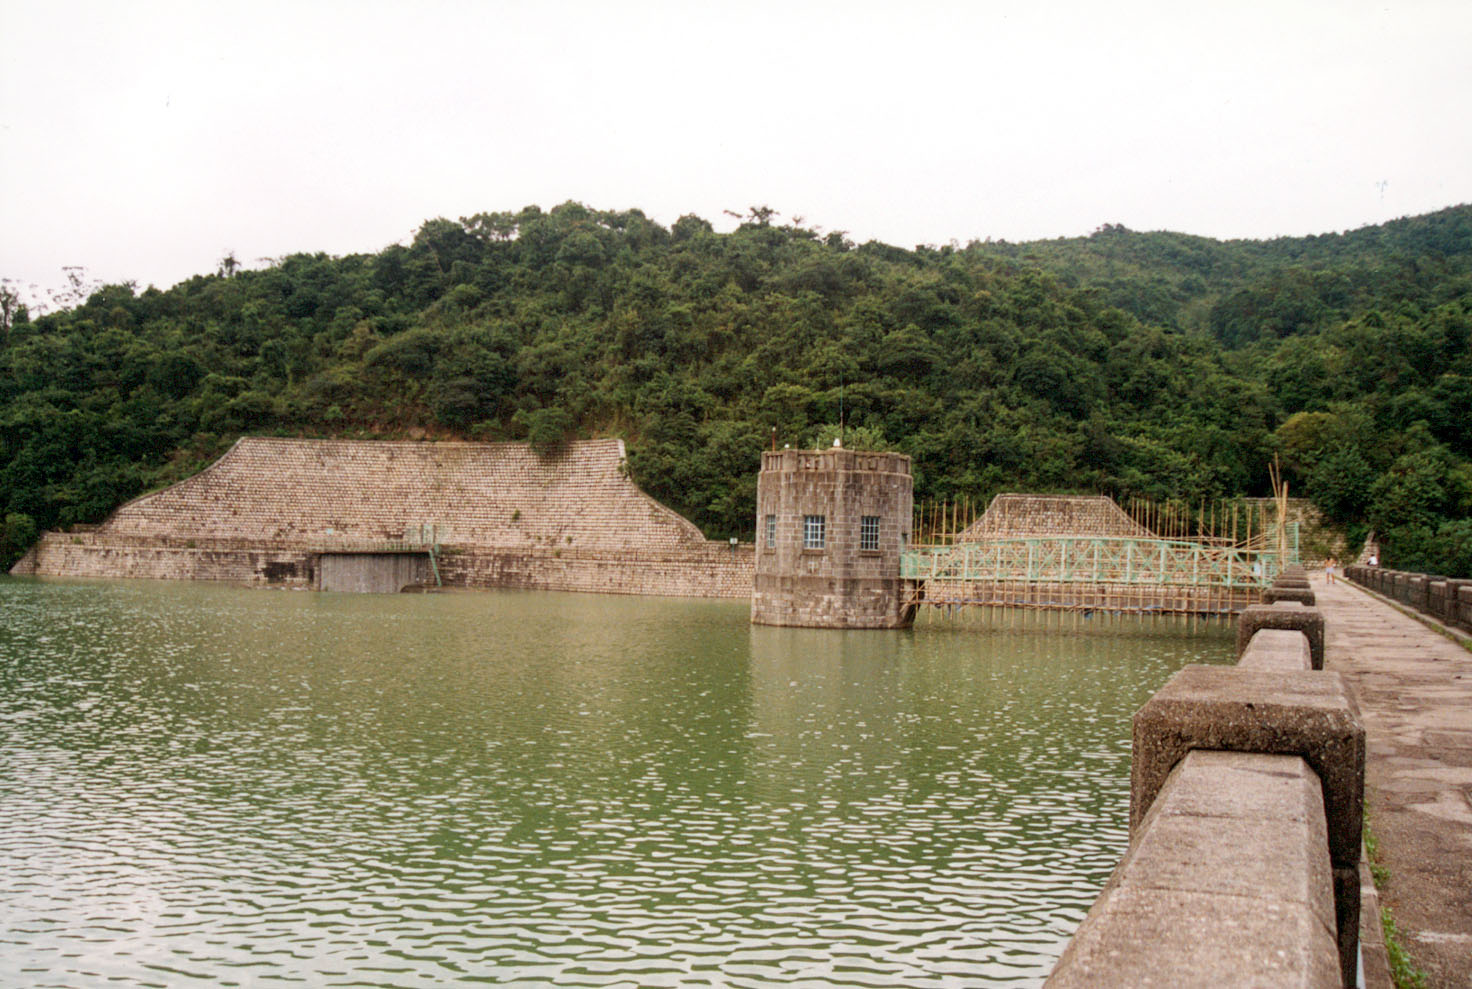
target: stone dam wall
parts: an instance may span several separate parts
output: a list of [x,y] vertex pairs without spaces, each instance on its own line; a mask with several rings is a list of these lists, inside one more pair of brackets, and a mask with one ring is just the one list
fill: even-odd
[[742,598],[750,595],[754,565],[752,546],[709,542],[692,523],[644,494],[626,475],[624,445],[619,439],[573,442],[557,457],[540,457],[523,444],[367,442],[246,437],[199,475],[125,504],[92,532],[48,532],[10,572],[20,575],[213,580],[263,586],[320,589],[326,555],[329,580],[343,554],[418,554],[426,569],[403,566],[405,575],[434,574],[447,586]]

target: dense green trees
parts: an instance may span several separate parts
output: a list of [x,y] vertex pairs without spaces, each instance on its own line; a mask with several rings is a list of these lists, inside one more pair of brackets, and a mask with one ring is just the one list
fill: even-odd
[[1336,236],[1230,243],[1109,227],[1081,240],[906,250],[809,230],[759,206],[729,235],[690,215],[665,230],[636,210],[613,212],[569,204],[425,222],[411,242],[368,256],[291,255],[262,270],[221,269],[163,292],[105,285],[73,309],[29,319],[17,311],[0,340],[0,555],[12,560],[35,528],[98,521],[122,500],[195,471],[243,432],[528,440],[549,457],[571,436],[618,435],[627,439],[634,479],[717,537],[750,535],[758,452],[770,443],[830,443],[841,412],[851,441],[913,454],[919,495],[985,499],[1002,489],[1096,491],[1195,502],[1224,495],[1264,493],[1267,460],[1279,452],[1291,481],[1345,526],[1375,526],[1387,539],[1387,562],[1445,571],[1465,566],[1472,449],[1472,209],[1465,207]]

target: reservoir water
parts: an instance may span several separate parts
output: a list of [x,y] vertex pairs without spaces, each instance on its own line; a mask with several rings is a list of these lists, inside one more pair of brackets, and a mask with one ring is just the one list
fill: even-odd
[[842,986],[1038,986],[1126,847],[1130,714],[1182,664],[1230,661],[1229,627],[1162,620],[995,614],[987,624],[926,623],[908,632],[838,632],[750,627],[746,603],[518,593],[370,596],[276,593],[181,583],[47,583],[0,578],[0,986]]

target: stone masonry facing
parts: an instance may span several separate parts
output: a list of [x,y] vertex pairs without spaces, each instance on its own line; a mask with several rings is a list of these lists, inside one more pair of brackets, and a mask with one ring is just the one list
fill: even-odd
[[387,543],[432,544],[439,548],[441,579],[451,585],[745,598],[752,588],[752,548],[708,541],[694,524],[649,497],[627,477],[624,443],[616,439],[573,442],[555,456],[541,457],[524,444],[383,442],[245,437],[218,461],[192,478],[126,503],[93,532],[48,533],[11,572],[37,575],[221,580],[263,585],[318,587],[321,553],[365,551]]

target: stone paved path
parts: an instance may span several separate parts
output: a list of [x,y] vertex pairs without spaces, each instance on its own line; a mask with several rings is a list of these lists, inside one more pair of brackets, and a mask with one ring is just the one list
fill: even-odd
[[1381,860],[1391,871],[1381,902],[1392,908],[1405,947],[1428,977],[1428,986],[1472,989],[1472,651],[1443,637],[1364,590],[1342,581],[1330,586],[1317,576],[1312,583],[1326,623],[1326,667],[1344,673],[1355,693],[1367,731],[1366,799],[1371,826],[1378,838]]

